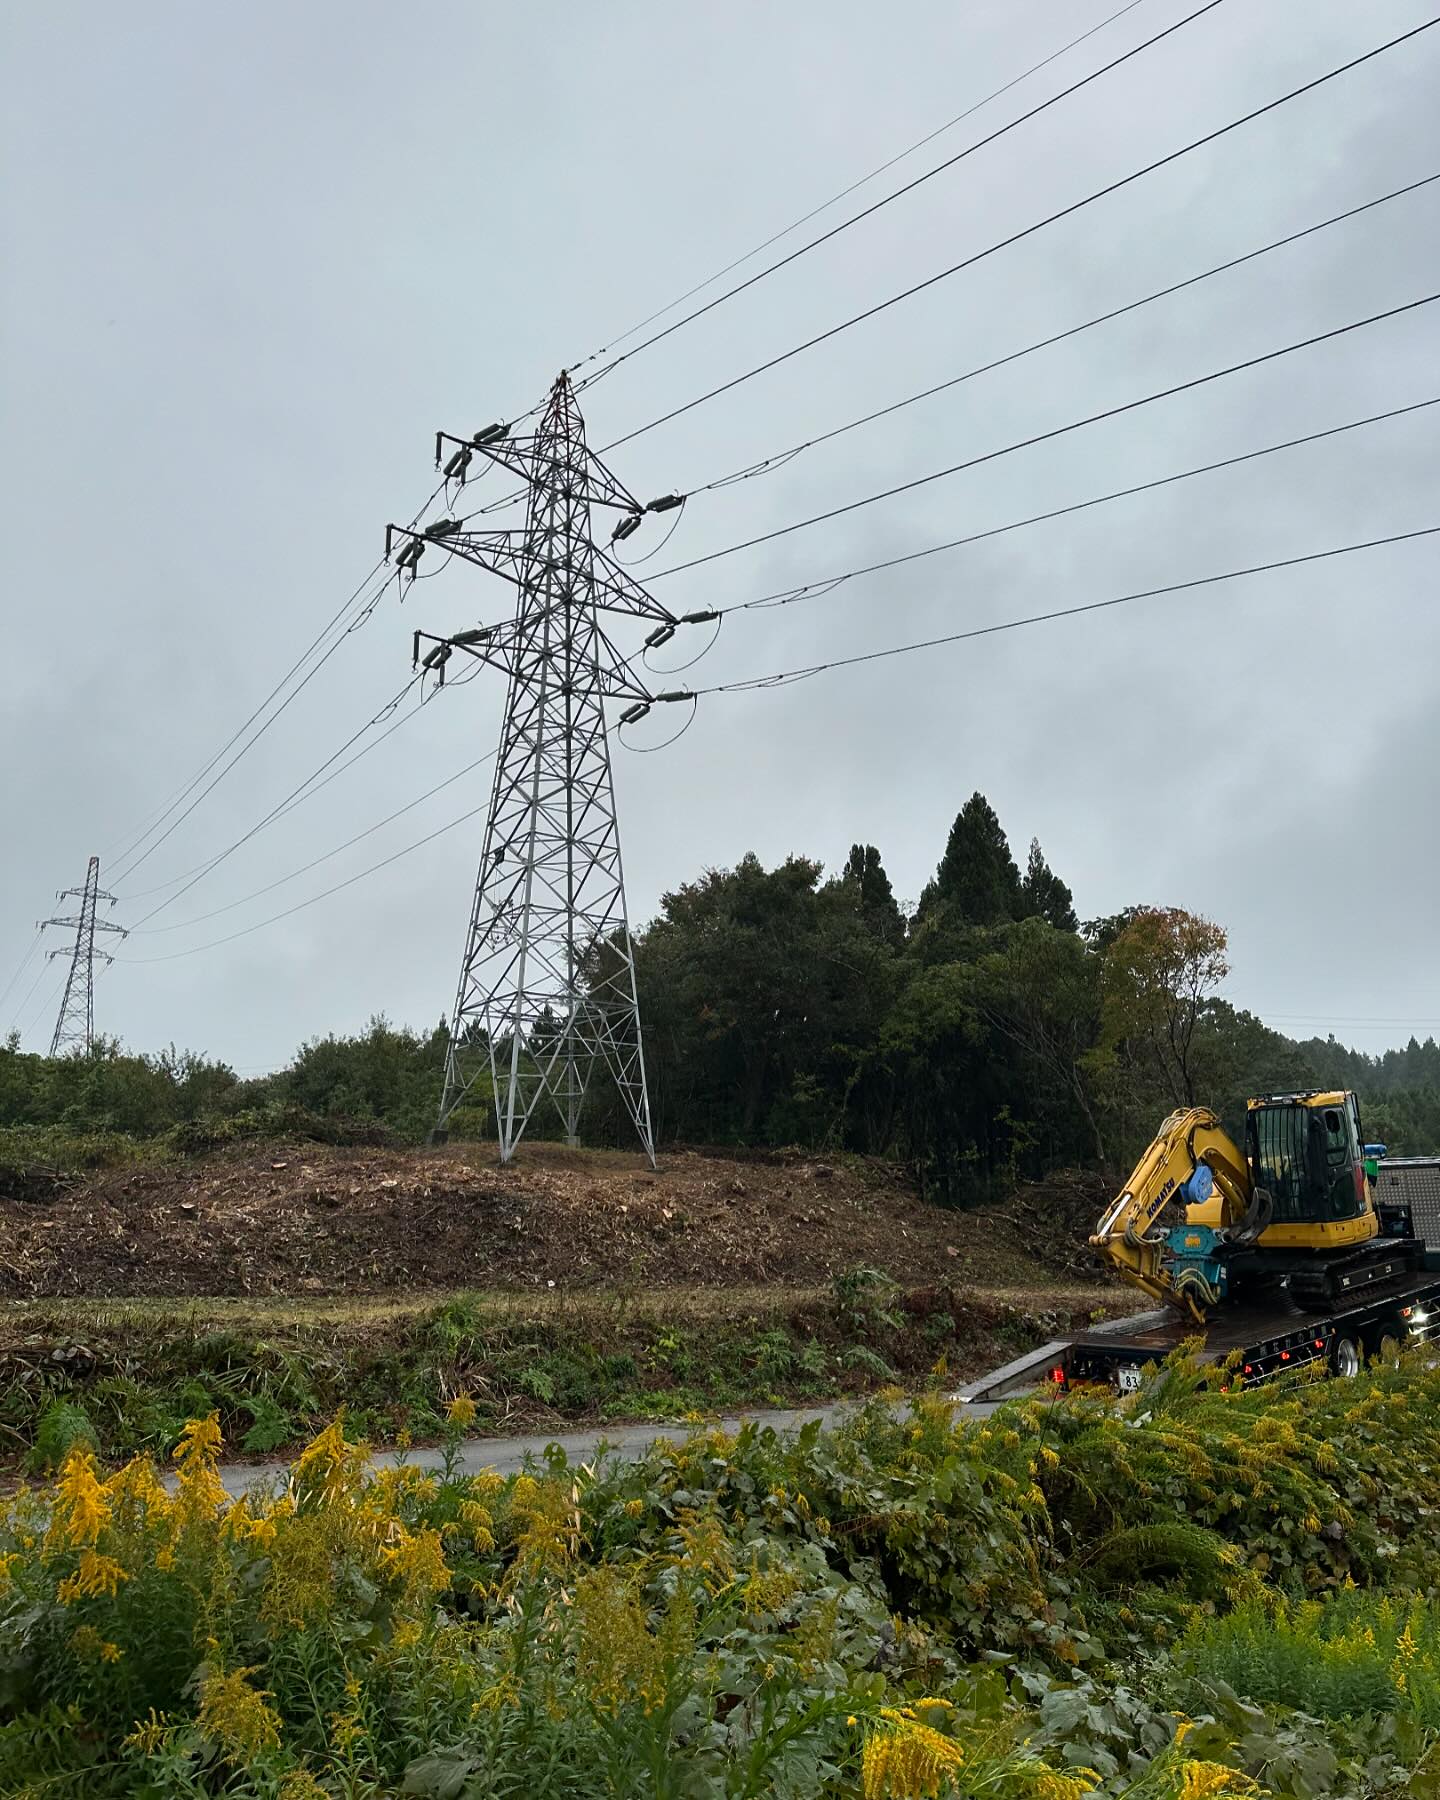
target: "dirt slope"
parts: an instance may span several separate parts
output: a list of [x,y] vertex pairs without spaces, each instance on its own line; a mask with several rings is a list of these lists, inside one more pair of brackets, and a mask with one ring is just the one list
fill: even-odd
[[[860,1163],[669,1154],[655,1174],[636,1156],[534,1145],[506,1170],[483,1145],[431,1150],[338,1149],[309,1143],[226,1152],[204,1159],[103,1172],[46,1200],[0,1200],[0,1297],[326,1295],[426,1290],[768,1285],[817,1286],[858,1263],[883,1267],[904,1283],[951,1282],[988,1289],[1099,1286],[1075,1244],[1038,1262],[1014,1224],[927,1206],[885,1167]],[[1038,1217],[1032,1191],[1023,1216]]]

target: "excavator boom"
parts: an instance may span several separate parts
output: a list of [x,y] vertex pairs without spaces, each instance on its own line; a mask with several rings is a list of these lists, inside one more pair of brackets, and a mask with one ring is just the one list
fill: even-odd
[[[1180,1307],[1203,1324],[1204,1308],[1220,1298],[1219,1286],[1205,1268],[1206,1252],[1230,1234],[1244,1230],[1252,1215],[1253,1185],[1244,1157],[1210,1109],[1195,1107],[1174,1111],[1162,1125],[1090,1240],[1126,1278],[1157,1299]],[[1175,1258],[1172,1234],[1157,1227],[1160,1214],[1173,1203],[1187,1208],[1186,1236],[1194,1236],[1194,1256]],[[1206,1223],[1195,1221],[1190,1209],[1204,1210]]]

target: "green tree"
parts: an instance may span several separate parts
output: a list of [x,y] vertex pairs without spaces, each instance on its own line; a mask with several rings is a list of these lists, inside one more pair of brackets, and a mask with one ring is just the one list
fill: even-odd
[[1052,1093],[1071,1105],[1083,1121],[1093,1156],[1103,1166],[1106,1150],[1093,1084],[1093,1054],[1099,1038],[1101,1007],[1100,962],[1073,932],[1034,916],[1003,932],[1001,944],[980,961],[974,986],[975,1002],[991,1026],[1022,1054],[1031,1078],[1030,1085],[1042,1103]]
[[877,848],[872,845],[854,844],[851,848],[841,879],[849,886],[858,912],[867,930],[881,942],[898,949],[905,940],[905,921]]
[[1032,838],[1025,874],[1021,886],[1021,916],[1041,918],[1057,930],[1074,933],[1079,929],[1071,890],[1049,867],[1044,858],[1038,838]]
[[853,890],[844,880],[820,886],[820,864],[797,856],[768,871],[752,853],[733,870],[716,870],[664,897],[661,916],[636,939],[636,964],[657,1128],[663,1136],[694,1140],[759,1142],[771,1137],[820,1141],[842,1128],[851,1093],[876,1044],[895,986],[895,952],[871,933],[855,905]]
[[951,918],[971,925],[994,926],[1020,917],[1022,904],[1021,878],[996,812],[977,790],[956,817],[935,877],[922,896],[922,908],[928,909],[939,903]]

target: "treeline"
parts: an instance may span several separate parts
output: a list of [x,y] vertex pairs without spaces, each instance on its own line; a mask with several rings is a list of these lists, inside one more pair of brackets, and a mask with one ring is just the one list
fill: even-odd
[[[1081,925],[1068,887],[1033,840],[1022,872],[994,810],[977,792],[958,814],[936,869],[911,916],[898,904],[877,847],[857,844],[837,875],[798,855],[768,870],[753,855],[671,892],[635,944],[653,1114],[661,1143],[806,1147],[902,1157],[936,1198],[962,1203],[1061,1166],[1096,1165],[1122,1173],[1167,1110],[1196,1100],[1215,1106],[1238,1131],[1247,1094],[1332,1084],[1360,1091],[1367,1133],[1400,1154],[1440,1153],[1440,1047],[1431,1039],[1372,1059],[1326,1039],[1297,1044],[1217,996],[1227,971],[1224,930],[1178,909],[1143,906]],[[444,1024],[422,1036],[376,1019],[362,1035],[306,1043],[289,1068],[255,1082],[193,1054],[129,1055],[107,1042],[89,1058],[52,1061],[0,1048],[0,1126],[52,1126],[202,1141],[216,1120],[256,1131],[285,1118],[370,1121],[417,1141],[433,1122],[447,1047]],[[625,1144],[631,1135],[616,1098],[601,1076],[593,1083],[582,1131],[589,1142]],[[486,1134],[489,1094],[477,1090],[451,1123],[460,1134]]]

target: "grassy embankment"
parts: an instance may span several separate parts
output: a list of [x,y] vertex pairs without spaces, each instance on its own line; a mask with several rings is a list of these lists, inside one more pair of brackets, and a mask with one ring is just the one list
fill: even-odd
[[465,1392],[477,1407],[476,1430],[488,1433],[541,1429],[572,1421],[671,1420],[743,1406],[784,1406],[927,1380],[936,1368],[959,1375],[1016,1353],[1071,1319],[1083,1322],[1086,1304],[1056,1290],[1055,1310],[1038,1313],[1027,1295],[970,1297],[942,1288],[905,1292],[874,1270],[856,1270],[822,1293],[676,1289],[648,1298],[614,1294],[460,1295],[438,1302],[363,1296],[334,1301],[28,1302],[0,1308],[0,1422],[9,1461],[53,1468],[73,1441],[88,1441],[106,1458],[169,1453],[187,1419],[216,1412],[227,1453],[262,1457],[302,1441],[343,1408],[353,1432],[380,1442],[438,1438],[450,1398]]

